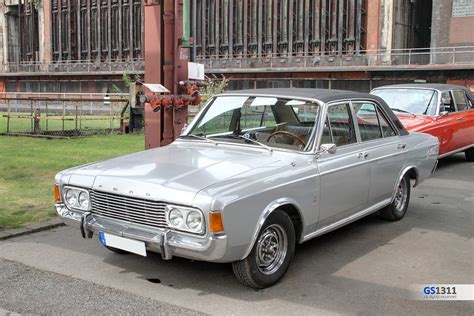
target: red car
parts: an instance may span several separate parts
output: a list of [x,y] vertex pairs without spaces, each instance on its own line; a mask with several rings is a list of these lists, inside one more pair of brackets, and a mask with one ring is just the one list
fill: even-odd
[[467,161],[474,161],[474,96],[466,87],[446,84],[400,84],[376,88],[370,92],[384,99],[400,120],[409,131],[427,133],[438,137],[440,143],[439,158],[464,151]]

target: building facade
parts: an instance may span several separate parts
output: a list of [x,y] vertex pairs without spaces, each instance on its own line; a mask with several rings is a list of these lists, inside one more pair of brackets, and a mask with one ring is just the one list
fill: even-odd
[[113,86],[124,89],[122,74],[144,74],[143,50],[144,33],[143,26],[143,4],[141,0],[2,0],[0,23],[0,81],[5,91],[54,92],[83,92],[104,93],[111,90]]
[[[452,82],[474,87],[474,5],[471,0],[190,0],[192,40],[191,60],[205,64],[207,73],[230,78],[230,89],[269,87],[315,87],[367,91],[379,85],[417,80],[431,82]],[[122,77],[123,73],[144,75],[145,40],[144,2],[140,0],[0,0],[0,91],[87,92],[106,92],[117,86],[126,92]],[[162,43],[162,39],[146,39]],[[181,5],[184,0],[176,0]]]

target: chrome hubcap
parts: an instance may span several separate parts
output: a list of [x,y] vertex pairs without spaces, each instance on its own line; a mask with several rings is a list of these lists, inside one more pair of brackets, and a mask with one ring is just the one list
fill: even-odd
[[395,197],[394,204],[395,204],[395,208],[398,212],[402,212],[404,208],[407,198],[407,193],[406,182],[402,180],[398,187]]
[[273,273],[279,269],[283,263],[287,254],[288,244],[288,238],[284,229],[280,225],[274,224],[266,228],[260,236],[257,242],[256,255],[256,261],[259,271],[268,275]]

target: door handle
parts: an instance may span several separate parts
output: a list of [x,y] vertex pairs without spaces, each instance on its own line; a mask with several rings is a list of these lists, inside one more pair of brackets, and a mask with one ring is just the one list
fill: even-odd
[[367,152],[362,152],[358,154],[358,158],[360,159],[364,158],[364,159],[368,157],[369,153]]
[[457,117],[459,118],[455,118],[458,120],[464,120],[464,117]]
[[398,144],[397,148],[400,149],[405,149],[406,148],[406,144],[404,143],[400,143],[402,144]]

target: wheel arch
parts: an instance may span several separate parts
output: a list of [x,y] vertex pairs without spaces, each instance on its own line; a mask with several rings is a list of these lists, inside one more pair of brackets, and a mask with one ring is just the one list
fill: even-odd
[[408,175],[410,179],[415,181],[413,187],[417,186],[419,182],[419,172],[417,167],[412,165],[408,166],[406,166],[401,172],[399,178],[398,178],[393,191],[392,196],[392,203],[394,199],[397,187],[398,187],[405,176],[406,175]]
[[269,204],[262,213],[258,221],[253,233],[252,240],[250,244],[247,249],[243,258],[246,258],[250,253],[265,222],[272,213],[277,210],[281,210],[287,214],[290,218],[292,222],[295,229],[295,233],[297,244],[301,241],[303,235],[304,225],[304,218],[302,214],[301,209],[297,202],[290,198],[281,198]]

